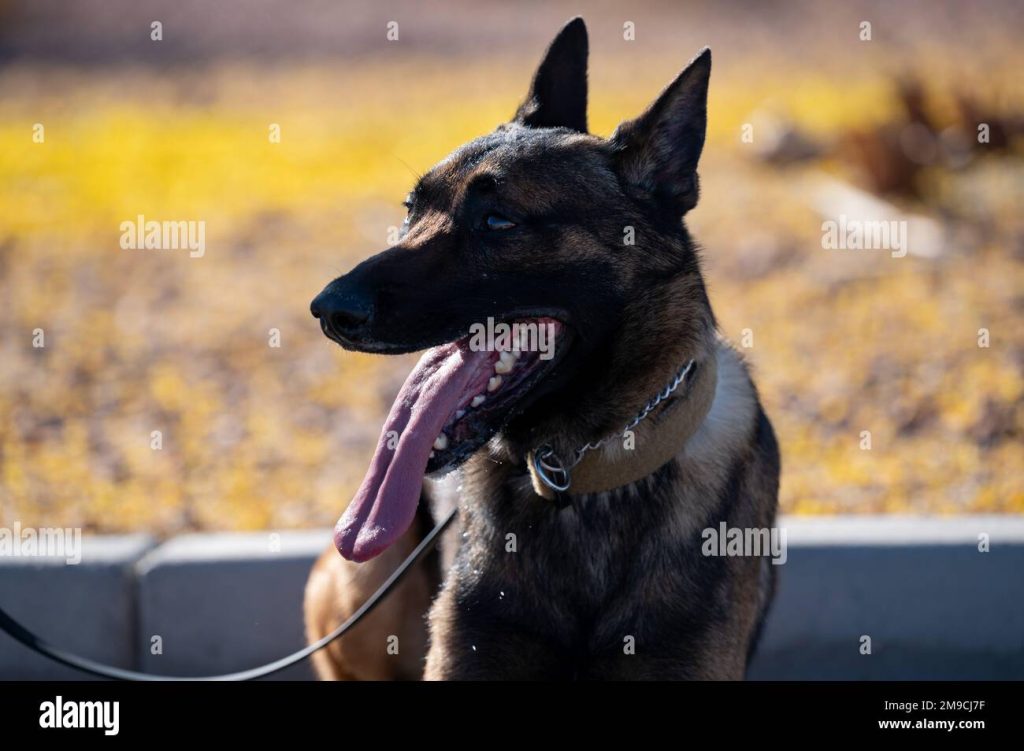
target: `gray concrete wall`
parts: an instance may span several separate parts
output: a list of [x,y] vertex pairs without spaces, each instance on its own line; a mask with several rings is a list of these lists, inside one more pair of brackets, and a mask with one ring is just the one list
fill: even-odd
[[[287,655],[305,645],[302,618],[303,588],[313,561],[331,541],[329,529],[312,532],[233,534],[197,534],[178,537],[151,551],[138,564],[138,664],[142,670],[166,675],[207,675],[234,672],[261,665]],[[313,675],[308,661],[275,675],[280,679],[311,679]],[[163,654],[153,654],[153,636],[162,637]]]
[[[86,537],[82,539],[82,561],[76,565],[67,565],[63,559],[0,557],[0,605],[25,626],[54,644],[82,656],[124,668],[136,666],[137,610],[134,564],[153,544],[152,538],[132,536]],[[0,631],[0,679],[37,679],[78,680],[89,677],[31,652]]]
[[[779,567],[780,587],[750,677],[756,679],[1024,679],[1024,517],[975,516],[942,518],[880,517],[783,517],[788,539],[788,561]],[[52,642],[94,659],[165,675],[205,675],[249,668],[280,657],[303,646],[301,599],[308,567],[330,540],[328,530],[305,532],[186,535],[157,546],[146,537],[97,537],[84,540],[82,564],[0,557],[0,602],[13,616]],[[34,655],[0,633],[0,679],[78,678],[73,672]],[[312,677],[305,663],[279,676],[295,679]],[[981,533],[990,535],[990,552],[978,551]],[[871,655],[861,654],[862,636],[871,637]],[[154,636],[161,640],[162,654],[154,650]]]
[[[749,677],[757,679],[846,679],[903,680],[1024,678],[1024,517],[973,516],[923,520],[905,517],[790,517],[783,520],[789,534],[790,558],[781,568],[778,594]],[[985,532],[990,538],[990,552],[979,552],[979,535]],[[861,636],[871,637],[871,655],[860,654]]]

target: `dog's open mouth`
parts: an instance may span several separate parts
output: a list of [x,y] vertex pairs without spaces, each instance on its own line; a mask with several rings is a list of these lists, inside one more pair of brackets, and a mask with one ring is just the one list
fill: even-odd
[[[335,528],[334,542],[344,558],[363,562],[381,553],[404,533],[414,520],[425,474],[456,468],[493,436],[521,406],[524,399],[559,358],[553,355],[565,329],[559,321],[548,317],[517,320],[509,326],[510,334],[487,342],[493,346],[480,346],[480,338],[471,336],[429,349],[411,372],[391,408],[366,475],[358,491]],[[542,331],[541,336],[518,336],[522,333]],[[543,342],[544,348],[532,346]]]

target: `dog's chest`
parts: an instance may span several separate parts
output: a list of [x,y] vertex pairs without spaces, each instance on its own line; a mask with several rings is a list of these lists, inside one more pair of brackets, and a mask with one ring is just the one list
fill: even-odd
[[602,640],[602,634],[615,632],[662,606],[669,608],[688,598],[685,590],[694,588],[685,571],[696,552],[673,537],[671,525],[666,522],[663,499],[634,495],[600,495],[587,497],[582,503],[562,509],[534,499],[530,506],[512,503],[462,504],[466,513],[457,565],[453,568],[464,602],[499,619],[512,621],[576,644]]

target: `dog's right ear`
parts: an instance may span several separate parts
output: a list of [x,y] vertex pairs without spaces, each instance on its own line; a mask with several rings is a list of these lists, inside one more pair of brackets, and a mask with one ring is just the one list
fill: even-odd
[[705,141],[707,99],[711,65],[711,52],[705,47],[639,118],[621,123],[609,139],[614,149],[618,170],[628,185],[684,214],[696,205],[699,191],[697,165]]
[[588,40],[586,27],[582,18],[576,17],[563,27],[549,47],[533,79],[529,93],[516,112],[513,121],[531,127],[563,127],[587,133],[587,74]]

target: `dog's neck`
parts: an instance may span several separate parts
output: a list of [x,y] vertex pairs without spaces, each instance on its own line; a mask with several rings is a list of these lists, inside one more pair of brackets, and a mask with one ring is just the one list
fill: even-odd
[[541,457],[536,450],[527,458],[534,493],[550,500],[563,500],[562,495],[582,495],[609,491],[635,483],[652,474],[679,453],[689,438],[698,430],[711,408],[717,386],[717,358],[713,355],[699,361],[691,360],[679,376],[658,394],[654,395],[648,405],[656,405],[635,424],[616,436],[609,436],[599,444],[589,444],[578,449],[576,454],[563,464],[563,469],[552,476],[552,462],[557,464],[563,461],[554,456]]

